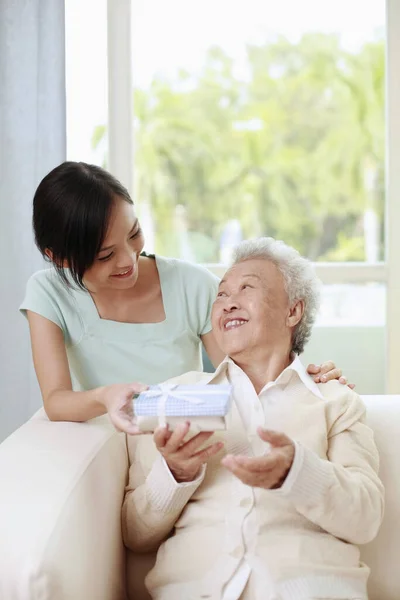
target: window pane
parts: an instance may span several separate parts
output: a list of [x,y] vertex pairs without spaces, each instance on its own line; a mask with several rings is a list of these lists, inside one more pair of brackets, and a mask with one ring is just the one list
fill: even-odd
[[106,128],[107,118],[107,0],[65,0],[66,24],[66,97],[67,119],[67,159],[105,165],[107,158],[107,132]]
[[368,284],[344,284],[324,285],[322,289],[321,305],[315,326],[331,327],[345,326],[384,327],[386,322],[386,285],[379,283],[370,283]]
[[132,4],[135,126],[135,196],[148,238],[147,249],[200,262],[218,262],[228,260],[232,246],[240,239],[267,234],[284,240],[309,258],[320,261],[374,261],[383,259],[384,237],[384,141],[385,0],[338,0],[334,2],[303,0],[258,1],[205,0],[195,3],[184,0],[134,0]]

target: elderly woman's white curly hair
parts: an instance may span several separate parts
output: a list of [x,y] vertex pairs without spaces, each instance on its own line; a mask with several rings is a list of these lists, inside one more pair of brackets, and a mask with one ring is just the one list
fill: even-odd
[[274,263],[283,275],[284,283],[290,304],[300,300],[304,301],[304,312],[300,321],[294,330],[292,340],[292,351],[298,354],[304,351],[305,344],[309,340],[319,307],[321,282],[316,275],[312,263],[303,257],[293,248],[282,242],[269,237],[263,237],[241,242],[234,250],[232,265],[251,259],[265,259]]

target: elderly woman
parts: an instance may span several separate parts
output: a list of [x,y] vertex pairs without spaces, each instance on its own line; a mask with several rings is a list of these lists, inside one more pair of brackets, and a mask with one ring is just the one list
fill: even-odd
[[328,599],[367,600],[368,568],[361,563],[357,546],[373,539],[381,525],[384,490],[378,476],[378,456],[371,431],[364,423],[365,409],[356,392],[333,381],[322,386],[312,380],[298,358],[310,336],[318,306],[319,284],[310,263],[291,248],[269,237],[241,243],[237,249],[233,265],[222,279],[212,312],[213,333],[227,356],[214,374],[190,373],[174,379],[175,383],[207,384],[232,383],[233,389],[232,425],[224,432],[201,433],[188,439],[190,423],[182,423],[172,432],[166,427],[156,429],[153,437],[143,436],[130,439],[131,466],[129,483],[123,507],[123,528],[126,545],[139,553],[159,548],[156,564],[145,580],[151,595],[158,600],[191,600],[205,598],[216,600],[300,600]]

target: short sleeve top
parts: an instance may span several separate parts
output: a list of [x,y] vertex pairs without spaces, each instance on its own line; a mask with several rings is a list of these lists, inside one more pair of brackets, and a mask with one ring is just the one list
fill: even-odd
[[67,287],[52,268],[37,272],[28,281],[24,300],[19,308],[25,316],[27,310],[38,313],[62,328],[74,389],[89,390],[99,386],[125,382],[139,381],[149,384],[158,383],[192,370],[202,370],[201,344],[200,336],[211,331],[211,307],[216,296],[219,280],[204,267],[176,259],[155,256],[166,318],[160,323],[125,323],[102,319],[90,294],[73,286]]

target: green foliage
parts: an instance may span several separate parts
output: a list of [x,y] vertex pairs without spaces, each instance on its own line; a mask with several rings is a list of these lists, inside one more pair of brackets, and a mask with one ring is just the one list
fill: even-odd
[[[250,45],[246,48],[247,74],[240,76],[236,73],[234,61],[216,46],[208,51],[201,73],[193,74],[180,70],[172,82],[156,77],[148,90],[136,89],[134,93],[135,121],[135,200],[148,202],[152,208],[155,224],[158,253],[178,253],[178,243],[174,237],[176,205],[183,205],[186,209],[190,245],[195,258],[200,261],[218,261],[219,236],[228,219],[240,219],[244,236],[269,235],[282,239],[313,260],[363,260],[365,256],[363,235],[360,228],[363,212],[372,208],[379,216],[382,228],[384,209],[384,45],[382,41],[367,44],[356,53],[345,51],[335,35],[307,34],[297,44],[280,37],[259,46]],[[98,127],[93,137],[94,146],[99,144],[106,131]]]

